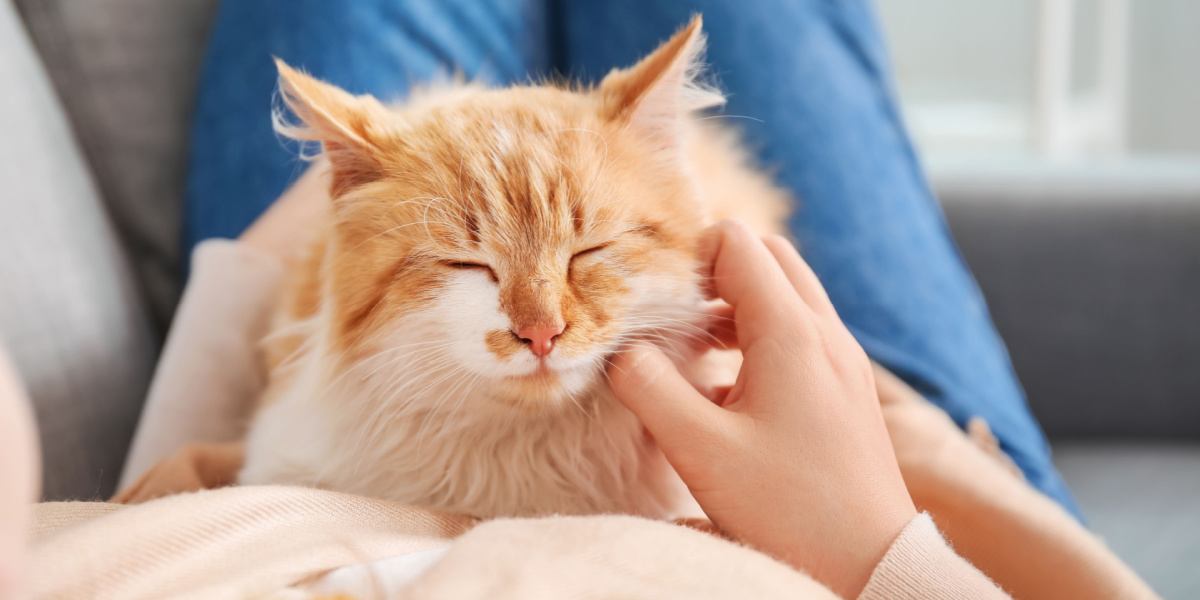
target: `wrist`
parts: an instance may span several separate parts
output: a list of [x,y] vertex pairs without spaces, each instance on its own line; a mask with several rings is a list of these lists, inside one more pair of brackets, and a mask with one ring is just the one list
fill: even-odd
[[828,586],[841,597],[856,598],[866,586],[872,574],[891,548],[895,541],[917,514],[912,502],[906,498],[904,503],[898,503],[890,509],[875,512],[871,524],[861,520],[856,521],[855,535],[845,536],[842,541],[844,553],[829,553],[829,558],[837,561],[828,563],[828,571],[824,578],[819,574],[813,573],[819,579],[823,579]]

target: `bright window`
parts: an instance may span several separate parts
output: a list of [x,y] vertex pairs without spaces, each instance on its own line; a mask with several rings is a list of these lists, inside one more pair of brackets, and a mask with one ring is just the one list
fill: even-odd
[[1010,161],[1057,164],[1173,162],[1186,168],[1198,168],[1200,156],[1200,2],[1193,0],[878,0],[881,18],[893,54],[896,76],[909,127],[931,165]]

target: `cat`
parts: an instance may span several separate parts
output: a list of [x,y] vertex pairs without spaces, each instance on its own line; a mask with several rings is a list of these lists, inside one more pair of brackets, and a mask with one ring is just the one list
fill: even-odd
[[[611,396],[605,381],[606,358],[626,343],[655,343],[678,349],[702,334],[706,322],[696,246],[704,227],[720,218],[737,217],[764,232],[780,230],[790,205],[788,195],[752,165],[734,135],[700,113],[723,103],[722,95],[698,82],[704,39],[699,15],[656,50],[630,68],[611,71],[596,87],[537,85],[490,89],[464,84],[425,91],[396,107],[346,92],[278,62],[281,97],[294,120],[277,119],[277,130],[294,139],[320,143],[331,172],[332,219],[304,262],[292,272],[265,348],[270,370],[268,386],[248,433],[240,483],[304,484],[485,517],[622,512],[661,519],[695,514],[695,502],[632,414]],[[700,384],[731,383],[729,361],[708,355],[680,365]]]

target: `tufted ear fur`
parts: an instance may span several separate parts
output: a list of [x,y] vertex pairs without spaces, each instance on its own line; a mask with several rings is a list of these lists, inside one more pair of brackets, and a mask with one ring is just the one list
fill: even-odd
[[278,58],[274,60],[279,73],[279,88],[282,101],[300,122],[291,124],[277,111],[274,117],[276,131],[291,139],[320,142],[324,153],[330,162],[332,178],[331,193],[334,199],[351,188],[376,180],[382,175],[382,167],[378,160],[381,138],[380,125],[388,122],[387,110],[374,98],[369,96],[354,96],[335,86],[321,81],[291,67]]
[[705,43],[701,17],[696,14],[689,23],[653,52],[631,67],[610,72],[601,82],[598,89],[601,99],[601,111],[605,118],[626,122],[650,136],[665,147],[671,147],[677,144],[681,119],[690,112],[722,105],[726,99],[718,92],[699,84],[696,79],[702,66],[701,61]]

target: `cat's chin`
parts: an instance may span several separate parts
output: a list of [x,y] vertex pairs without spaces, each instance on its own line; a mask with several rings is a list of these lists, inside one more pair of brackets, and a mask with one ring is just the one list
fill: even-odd
[[570,369],[552,369],[540,368],[528,374],[504,377],[497,380],[491,392],[492,397],[507,407],[526,412],[543,414],[572,406],[601,380],[602,375],[598,368],[589,366]]

